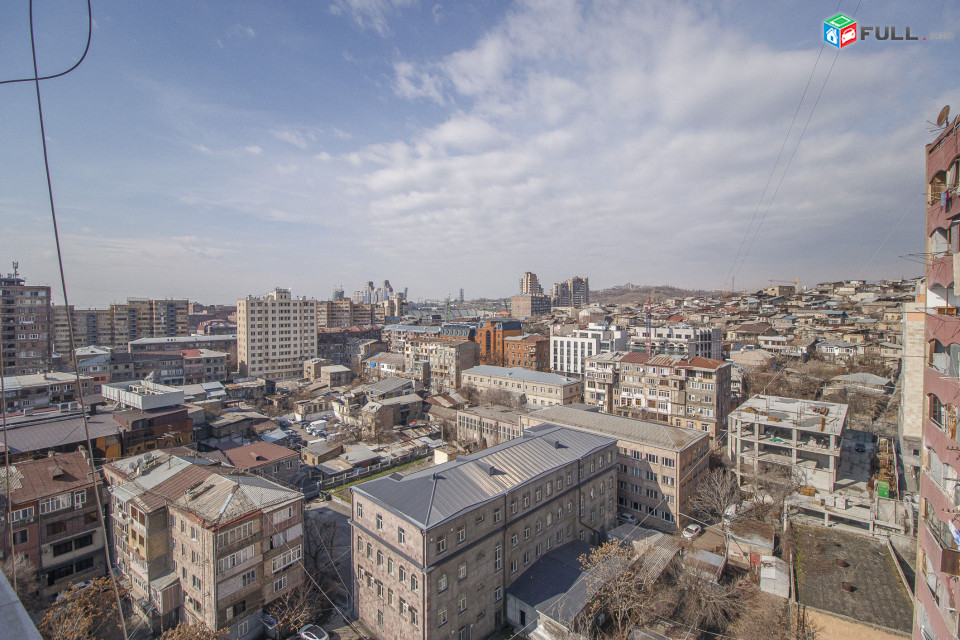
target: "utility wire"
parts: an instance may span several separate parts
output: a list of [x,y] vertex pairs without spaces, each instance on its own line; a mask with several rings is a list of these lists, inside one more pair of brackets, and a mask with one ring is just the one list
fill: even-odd
[[[0,81],[0,85],[27,82],[34,82],[38,80],[48,80],[64,76],[70,73],[79,67],[86,57],[90,47],[92,35],[92,17],[91,0],[87,0],[88,22],[87,38],[85,47],[83,53],[76,63],[64,71],[52,75],[36,77],[36,64],[34,65],[35,77],[11,79]],[[32,1],[30,6],[31,24],[31,41],[33,36],[32,9]]]
[[10,497],[11,491],[11,481],[9,447],[7,443],[6,403],[4,358],[2,351],[2,345],[0,345],[0,416],[2,416],[3,438],[5,465],[5,494],[6,502],[5,525],[8,529],[10,540],[10,555],[13,560],[11,570],[14,593],[17,594],[17,581],[16,558],[14,551],[14,544],[12,520],[12,505]]
[[[128,636],[117,579],[111,568],[110,551],[107,542],[108,538],[103,509],[99,473],[93,460],[93,449],[89,431],[85,402],[80,379],[78,359],[76,353],[73,322],[68,322],[71,354],[76,375],[75,387],[80,406],[87,448],[87,457],[97,505],[97,516],[103,539],[106,568],[110,577],[117,606],[117,612],[124,640],[128,640]],[[65,307],[69,309],[68,297],[62,253],[58,231],[55,206],[43,115],[36,47],[36,43],[33,14],[33,0],[29,4],[29,17],[31,48],[34,73],[33,79],[36,93],[38,118],[44,163],[45,175],[57,256],[58,266]],[[88,0],[88,37],[92,22],[92,11]],[[71,69],[58,75],[63,75],[78,67],[83,58]],[[89,40],[84,53],[84,59],[89,48]]]

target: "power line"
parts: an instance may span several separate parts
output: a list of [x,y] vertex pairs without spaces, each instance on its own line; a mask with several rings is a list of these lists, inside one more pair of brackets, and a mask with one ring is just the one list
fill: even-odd
[[[40,81],[52,79],[64,76],[70,73],[79,67],[86,57],[90,47],[92,36],[92,17],[91,0],[87,0],[88,25],[86,45],[80,58],[72,66],[65,70],[56,74],[37,77],[37,69],[34,63],[34,69],[35,73],[34,77],[13,79],[4,80],[0,81],[0,85],[16,83]],[[31,42],[33,38],[32,0],[30,6],[30,20]]]

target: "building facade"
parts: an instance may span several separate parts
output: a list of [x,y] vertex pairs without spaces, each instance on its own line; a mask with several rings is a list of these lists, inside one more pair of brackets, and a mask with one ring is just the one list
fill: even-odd
[[615,524],[614,486],[616,449],[613,439],[548,425],[531,429],[528,436],[406,476],[395,474],[352,487],[352,519],[355,610],[361,622],[379,638],[393,640],[449,638],[485,638],[503,626],[505,619],[505,590],[543,553],[577,539],[598,544]]
[[305,360],[317,357],[317,339],[316,300],[292,297],[290,290],[278,288],[265,296],[259,297],[251,296],[237,301],[237,333],[238,365],[241,375],[281,379],[299,377]]
[[[960,550],[954,533],[960,526],[960,491],[960,460],[956,454],[960,439],[956,425],[960,414],[960,365],[955,354],[960,342],[960,318],[957,314],[960,301],[954,276],[959,258],[956,215],[960,208],[960,194],[957,190],[960,173],[960,120],[954,119],[926,149],[926,181],[927,189],[925,230],[927,259],[925,290],[917,299],[925,311],[925,332],[926,354],[923,373],[922,468],[920,483],[920,527],[917,565],[916,608],[914,638],[950,638],[958,636],[958,610],[960,605]],[[915,430],[914,425],[908,425],[904,431]]]
[[106,309],[77,309],[72,305],[68,308],[60,304],[53,308],[54,331],[53,336],[55,350],[60,353],[70,353],[69,322],[73,323],[75,345],[77,348],[94,345],[124,350],[131,341],[143,338],[187,336],[189,332],[189,304],[187,300],[128,298],[125,304],[114,304]]
[[416,338],[406,341],[404,348],[405,371],[416,375],[431,393],[439,393],[456,390],[462,386],[462,374],[477,364],[479,356],[479,345],[469,340],[446,338]]
[[577,276],[559,283],[555,283],[551,292],[551,304],[555,307],[584,307],[590,305],[589,286],[589,279]]
[[472,441],[480,444],[483,449],[519,437],[521,433],[519,413],[497,405],[479,405],[457,411],[457,441],[462,442]]
[[[722,359],[723,336],[720,327],[700,327],[683,324],[668,324],[659,326],[652,326],[650,339],[652,353],[659,355],[693,356],[714,359]],[[646,354],[647,347],[648,333],[645,326],[639,326],[632,329],[632,336],[630,340],[630,350]]]
[[499,367],[488,365],[481,365],[463,372],[463,384],[471,384],[481,391],[492,390],[504,390],[514,394],[525,394],[527,404],[542,406],[578,403],[582,400],[583,384],[580,380],[557,374],[533,371],[519,367]]
[[504,341],[504,359],[503,366],[514,367],[521,367],[535,371],[550,372],[550,338],[537,334],[524,334],[511,337],[507,337]]
[[521,294],[510,297],[510,311],[512,316],[518,318],[529,318],[550,313],[551,307],[550,299],[548,296],[535,294]]
[[584,329],[577,329],[568,335],[552,335],[550,339],[551,359],[551,368],[554,372],[582,378],[586,371],[586,362],[588,358],[604,351],[623,351],[627,349],[628,339],[628,332],[615,325],[590,324]]
[[485,320],[476,331],[476,340],[479,346],[479,363],[501,366],[506,365],[507,338],[522,336],[522,325],[520,321],[514,320]]
[[10,376],[34,374],[50,370],[53,347],[53,324],[51,302],[51,288],[47,286],[27,285],[25,279],[19,276],[14,262],[14,272],[0,277],[0,357],[3,361],[5,375]]

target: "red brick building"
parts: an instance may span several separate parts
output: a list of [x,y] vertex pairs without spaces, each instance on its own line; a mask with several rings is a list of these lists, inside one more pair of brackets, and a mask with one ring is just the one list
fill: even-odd
[[537,371],[550,372],[550,338],[537,334],[524,334],[526,335],[511,336],[504,339],[504,366],[517,366]]
[[498,366],[505,366],[506,348],[505,342],[508,337],[522,336],[522,323],[517,320],[485,320],[477,331],[475,340],[479,346],[480,363]]

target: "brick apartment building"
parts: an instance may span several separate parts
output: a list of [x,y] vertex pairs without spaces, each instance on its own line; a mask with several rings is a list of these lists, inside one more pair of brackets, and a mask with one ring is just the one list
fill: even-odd
[[84,452],[79,451],[11,464],[9,476],[2,471],[0,477],[0,504],[6,501],[6,482],[10,485],[10,505],[4,505],[12,531],[13,550],[10,535],[4,523],[0,523],[3,534],[0,544],[5,559],[13,553],[26,556],[38,570],[41,596],[51,596],[77,582],[106,574],[104,542],[98,519],[98,499],[89,461]]
[[598,544],[615,524],[614,484],[616,472],[614,439],[544,424],[529,431],[528,436],[409,475],[393,474],[352,487],[353,520],[354,606],[361,622],[379,638],[394,640],[449,638],[486,638],[504,624],[506,609],[505,591],[543,554],[576,539]]
[[548,337],[537,334],[523,334],[505,338],[504,343],[504,359],[503,366],[512,367],[516,366],[536,371],[550,372],[550,341]]
[[0,275],[0,357],[3,361],[5,375],[12,376],[34,374],[50,370],[53,348],[53,324],[51,302],[51,290],[49,286],[27,285],[25,279],[19,276],[14,263],[14,272],[5,276]]
[[426,389],[433,393],[439,393],[456,390],[462,386],[462,373],[478,363],[479,346],[474,342],[457,338],[437,338],[416,338],[407,340],[404,347],[405,371],[417,375]]
[[187,300],[128,298],[125,304],[114,304],[106,309],[77,309],[72,305],[68,308],[60,304],[53,308],[53,336],[55,350],[59,353],[70,353],[70,322],[73,323],[74,339],[76,348],[94,345],[124,350],[129,342],[143,338],[187,336],[189,332],[189,304]]

